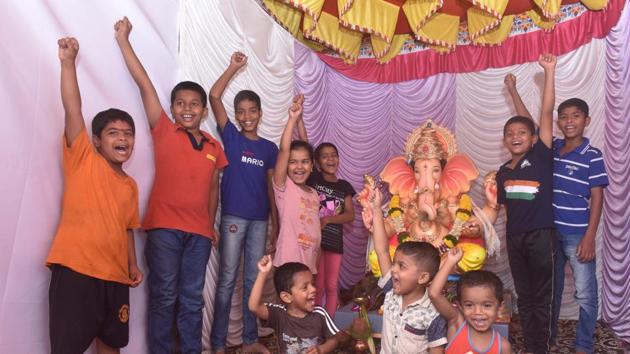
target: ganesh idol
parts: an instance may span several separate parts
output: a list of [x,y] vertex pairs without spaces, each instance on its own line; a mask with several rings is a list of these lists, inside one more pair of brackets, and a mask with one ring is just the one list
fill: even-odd
[[[404,156],[398,156],[389,161],[380,175],[380,179],[387,184],[391,198],[384,211],[387,215],[385,224],[387,235],[390,235],[390,251],[392,255],[398,243],[410,240],[430,242],[443,253],[457,244],[465,253],[458,266],[463,271],[480,269],[488,256],[493,256],[500,249],[500,242],[493,226],[497,213],[495,172],[489,173],[484,180],[484,188],[486,201],[484,207],[478,207],[468,194],[472,183],[480,174],[472,161],[466,156],[458,153],[455,139],[449,130],[436,124],[429,120],[410,134],[404,147]],[[365,175],[365,188],[359,195],[358,199],[363,208],[363,219],[366,227],[370,230],[372,221],[371,209],[368,205],[370,197],[377,185],[375,178]],[[375,252],[369,254],[369,262],[375,275],[379,274]]]

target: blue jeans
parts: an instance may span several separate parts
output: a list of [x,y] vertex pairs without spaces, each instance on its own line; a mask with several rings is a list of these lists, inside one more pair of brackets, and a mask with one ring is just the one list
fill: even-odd
[[264,254],[267,232],[267,220],[251,220],[224,214],[221,219],[219,249],[220,257],[219,278],[216,292],[211,339],[212,348],[216,351],[226,348],[226,342],[231,304],[235,283],[239,269],[242,255],[244,251],[243,288],[243,344],[251,344],[257,341],[258,335],[256,316],[248,310],[249,297],[258,272],[257,263]]
[[559,234],[559,240],[561,252],[560,257],[557,257],[556,285],[558,288],[555,298],[556,308],[559,310],[562,298],[562,291],[564,287],[565,265],[568,260],[573,273],[576,288],[575,299],[579,306],[579,315],[576,332],[575,350],[593,354],[594,348],[594,336],[598,310],[598,294],[596,274],[596,264],[595,260],[585,263],[580,262],[577,258],[576,253],[577,248],[583,236],[579,234],[568,235],[564,234]]
[[149,352],[153,354],[171,353],[173,349],[172,342],[172,327],[177,302],[176,322],[179,335],[181,352],[186,354],[191,353],[199,354],[202,350],[201,336],[202,332],[202,310],[204,306],[203,291],[206,269],[212,246],[211,240],[203,236],[172,229],[154,229],[149,231],[145,248],[145,255],[149,271],[148,277],[149,299]]

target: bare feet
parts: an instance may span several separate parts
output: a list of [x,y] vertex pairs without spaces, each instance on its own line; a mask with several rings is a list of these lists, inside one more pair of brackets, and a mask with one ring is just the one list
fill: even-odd
[[253,343],[245,345],[243,345],[242,350],[244,354],[257,353],[267,354],[271,354],[269,350],[263,345],[258,342]]

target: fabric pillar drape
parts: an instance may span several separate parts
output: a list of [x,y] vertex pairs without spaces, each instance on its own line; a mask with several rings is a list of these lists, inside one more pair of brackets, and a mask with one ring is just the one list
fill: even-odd
[[630,208],[630,147],[630,7],[627,2],[621,19],[608,36],[606,42],[606,52],[605,112],[606,118],[605,135],[605,160],[611,184],[605,191],[605,198],[603,264],[603,288],[602,292],[603,304],[603,318],[611,326],[615,333],[627,342],[630,342],[630,274]]

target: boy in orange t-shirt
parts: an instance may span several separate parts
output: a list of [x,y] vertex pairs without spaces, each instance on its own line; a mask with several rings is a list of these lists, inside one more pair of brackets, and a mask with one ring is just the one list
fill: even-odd
[[149,271],[148,277],[149,299],[149,353],[171,353],[173,338],[172,324],[176,322],[181,353],[198,353],[202,351],[201,336],[202,328],[203,292],[206,268],[215,236],[214,223],[218,204],[219,182],[219,173],[227,164],[227,159],[219,142],[200,129],[200,123],[208,114],[206,91],[198,84],[188,81],[181,82],[172,89],[170,110],[175,122],[170,121],[161,105],[156,90],[129,42],[129,37],[132,27],[126,16],[115,24],[115,36],[128,69],[139,89],[153,139],[155,162],[155,176],[143,227],[147,232],[145,254]]
[[98,113],[92,121],[92,140],[94,147],[90,144],[81,109],[81,99],[77,81],[75,61],[79,48],[77,40],[73,38],[63,38],[58,41],[61,66],[61,89],[62,101],[65,112],[65,131],[63,147],[64,192],[61,219],[46,262],[52,271],[49,293],[49,301],[51,353],[83,353],[95,338],[98,353],[116,353],[128,343],[129,297],[129,286],[136,287],[144,278],[137,265],[132,229],[139,227],[138,192],[135,181],[123,171],[122,166],[131,156],[134,145],[135,128],[132,118],[126,112],[116,109],[111,109]]

